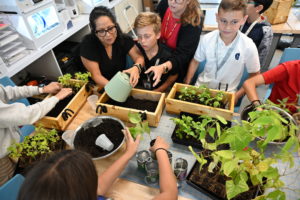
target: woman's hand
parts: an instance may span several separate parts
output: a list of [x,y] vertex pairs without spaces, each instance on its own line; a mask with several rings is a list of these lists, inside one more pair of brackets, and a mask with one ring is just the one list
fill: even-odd
[[139,78],[139,69],[135,66],[131,67],[130,69],[124,70],[122,71],[125,73],[129,73],[130,75],[130,83],[132,87],[135,87],[137,85]]
[[154,74],[153,79],[155,82],[154,81],[153,87],[154,87],[161,81],[161,77],[164,72],[164,65],[166,64],[160,64],[162,65],[152,66],[147,70],[146,70],[145,74],[147,74],[153,72]]
[[162,148],[167,150],[169,149],[169,145],[162,137],[158,136],[155,141],[154,145],[150,148],[150,151],[154,152],[157,150],[155,149]]
[[59,92],[61,90],[62,86],[60,83],[56,82],[51,82],[51,83],[43,87],[43,93],[46,93],[55,94]]
[[125,154],[127,154],[130,158],[136,154],[140,141],[141,134],[140,136],[140,134],[137,136],[135,142],[129,131],[127,127],[126,126],[125,130],[122,130],[125,136],[126,142],[126,150]]

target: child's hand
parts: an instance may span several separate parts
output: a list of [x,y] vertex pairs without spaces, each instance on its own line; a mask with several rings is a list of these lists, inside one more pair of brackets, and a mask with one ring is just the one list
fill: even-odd
[[46,86],[44,86],[43,91],[43,93],[46,93],[55,94],[59,92],[61,90],[62,86],[60,83],[56,82],[52,82]]
[[124,154],[128,154],[128,155],[130,158],[135,155],[135,152],[136,154],[140,141],[141,134],[140,136],[140,134],[137,136],[135,142],[129,131],[127,127],[126,126],[125,130],[122,130],[125,136],[126,142],[126,153]]
[[166,64],[160,64],[162,65],[152,66],[147,70],[146,69],[145,74],[147,74],[151,72],[155,73],[154,74],[153,79],[155,81],[153,85],[154,88],[161,80],[161,77],[164,72],[164,65]]
[[155,141],[154,145],[150,148],[150,151],[155,152],[156,149],[161,148],[168,150],[169,149],[169,145],[162,137],[158,136]]
[[55,96],[60,100],[61,100],[65,98],[72,94],[72,89],[70,88],[62,88]]

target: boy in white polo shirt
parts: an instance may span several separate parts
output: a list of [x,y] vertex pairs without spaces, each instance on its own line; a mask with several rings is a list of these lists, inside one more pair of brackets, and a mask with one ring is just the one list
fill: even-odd
[[236,92],[236,99],[239,99],[244,93],[243,89],[236,91],[242,77],[245,67],[250,76],[250,77],[259,74],[260,68],[259,58],[257,49],[253,41],[245,35],[239,31],[240,26],[244,24],[247,18],[246,11],[247,6],[245,1],[235,0],[222,0],[219,6],[216,18],[218,25],[218,30],[213,31],[201,37],[199,44],[193,59],[190,63],[186,78],[185,81],[189,85],[200,62],[206,61],[204,71],[197,77],[196,85],[206,84],[209,88],[228,91],[232,92]]

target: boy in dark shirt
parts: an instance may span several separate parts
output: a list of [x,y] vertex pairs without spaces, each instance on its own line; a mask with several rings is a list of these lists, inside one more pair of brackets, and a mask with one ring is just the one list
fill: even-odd
[[242,32],[252,39],[256,46],[258,50],[261,68],[261,72],[267,71],[269,66],[265,66],[266,64],[266,60],[268,52],[271,46],[273,35],[271,25],[265,18],[265,17],[261,15],[270,7],[273,1],[274,0],[248,0],[247,3],[247,13],[248,17],[246,22],[244,25],[241,29]]
[[[135,20],[134,27],[136,30],[138,38],[139,47],[144,57],[145,63],[145,71],[152,66],[155,66],[164,63],[170,59],[171,53],[166,47],[159,43],[158,39],[160,38],[161,19],[157,14],[149,12],[143,12],[138,15]],[[146,74],[142,73],[140,78],[139,85],[146,89],[148,89],[156,91],[163,92],[174,83],[178,76],[177,72],[173,70],[169,72],[166,69],[159,83],[153,89],[153,77],[150,72],[150,74]]]

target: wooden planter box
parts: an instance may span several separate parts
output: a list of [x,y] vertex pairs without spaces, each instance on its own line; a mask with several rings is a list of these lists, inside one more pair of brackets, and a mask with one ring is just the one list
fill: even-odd
[[276,24],[285,23],[287,20],[289,15],[290,9],[294,1],[292,0],[274,0],[272,4],[269,9],[265,11],[264,15],[266,16],[268,21],[272,24]]
[[99,99],[97,103],[97,107],[100,105],[105,107],[107,112],[103,112],[102,114],[116,117],[122,120],[123,121],[129,121],[128,116],[128,112],[135,113],[146,113],[147,118],[146,119],[148,122],[150,126],[152,126],[157,127],[159,123],[164,106],[165,93],[156,92],[147,90],[137,89],[133,88],[130,95],[131,96],[136,99],[145,100],[158,101],[158,104],[154,112],[147,111],[130,108],[123,107],[114,105],[106,104],[106,102],[110,99],[106,92],[103,93]]
[[[235,97],[233,93],[225,92],[225,98],[223,102],[228,102],[226,106],[228,108],[226,109],[216,108],[208,106],[195,103],[193,103],[176,99],[175,98],[176,93],[180,91],[181,88],[186,87],[193,87],[195,86],[185,84],[175,83],[167,97],[165,101],[166,101],[166,111],[169,113],[176,114],[180,114],[181,112],[185,112],[193,114],[202,115],[207,115],[212,117],[221,116],[227,120],[229,121],[232,119],[234,111],[234,107]],[[211,92],[213,96],[220,91],[210,89]]]
[[[86,91],[86,85],[81,81],[72,79],[74,80],[71,81],[83,83],[83,85],[81,88],[68,104],[63,110],[57,117],[54,117],[46,116],[35,123],[37,124],[41,124],[46,128],[53,128],[59,130],[65,130],[66,128],[83,105],[86,101],[87,97],[90,95],[91,91]],[[63,119],[62,113],[66,111],[67,108],[73,111],[74,113],[70,112],[72,111],[67,111],[71,116],[68,116],[67,120]],[[53,95],[49,95],[45,98],[49,98]]]

